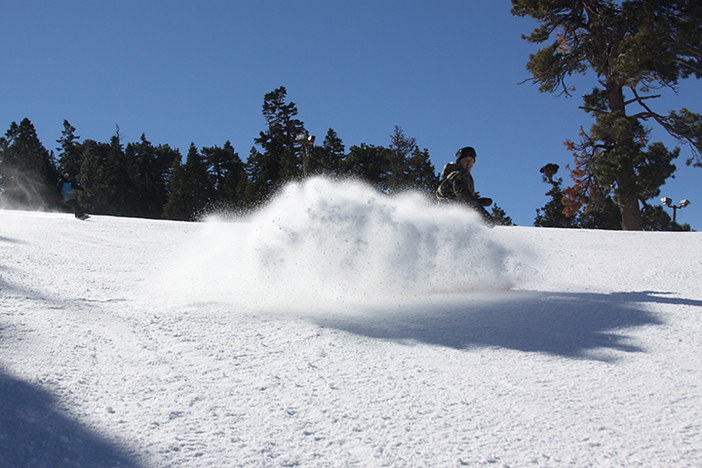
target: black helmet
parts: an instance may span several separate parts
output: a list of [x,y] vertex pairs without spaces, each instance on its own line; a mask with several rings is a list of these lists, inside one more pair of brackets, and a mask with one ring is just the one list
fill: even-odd
[[476,160],[476,153],[473,147],[467,147],[461,148],[456,154],[456,163],[460,162],[460,160],[466,157],[471,157]]

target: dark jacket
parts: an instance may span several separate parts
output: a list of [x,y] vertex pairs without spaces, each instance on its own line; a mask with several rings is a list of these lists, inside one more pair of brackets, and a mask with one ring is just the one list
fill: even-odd
[[475,191],[473,178],[470,172],[459,165],[455,163],[447,163],[444,167],[441,176],[441,183],[436,193],[439,200],[443,202],[456,202],[461,203],[475,210],[481,215],[488,227],[495,227],[494,221],[485,207],[492,204],[492,200],[488,198],[481,198]]
[[437,191],[437,198],[444,200],[455,200],[466,203],[472,203],[477,201],[478,197],[474,188],[474,182],[471,173],[456,163],[447,163],[444,167],[441,176],[441,183]]

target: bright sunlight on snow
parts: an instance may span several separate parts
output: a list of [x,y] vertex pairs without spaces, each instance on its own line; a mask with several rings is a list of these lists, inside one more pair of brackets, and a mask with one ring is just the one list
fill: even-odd
[[469,211],[438,206],[416,194],[387,198],[357,183],[312,179],[303,184],[292,184],[262,209],[242,219],[212,218],[201,224],[96,216],[82,223],[67,214],[0,211],[0,467],[193,467],[482,466],[521,467],[594,466],[699,467],[702,457],[702,234],[617,232],[514,227],[487,228]]

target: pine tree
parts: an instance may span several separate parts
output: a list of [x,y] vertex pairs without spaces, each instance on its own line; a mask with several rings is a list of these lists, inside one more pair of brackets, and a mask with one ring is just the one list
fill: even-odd
[[671,134],[680,140],[678,141],[690,143],[693,149],[693,155],[686,160],[686,164],[702,168],[702,116],[694,113],[683,107],[680,112],[671,111],[667,119],[661,119],[661,121]]
[[214,193],[214,182],[209,172],[205,159],[198,151],[192,142],[184,165],[178,158],[174,162],[170,182],[170,193],[164,209],[163,218],[181,220],[196,220],[205,214],[212,208]]
[[82,160],[82,145],[76,141],[81,137],[74,134],[76,130],[68,121],[64,119],[63,124],[64,129],[61,138],[56,141],[60,144],[58,159],[58,163],[61,171],[67,171],[71,176],[76,177],[79,173]]
[[105,174],[108,155],[111,150],[110,145],[105,143],[99,143],[93,140],[88,139],[82,144],[81,163],[80,169],[76,178],[86,191],[80,198],[81,204],[86,212],[97,214],[114,214],[111,204],[115,188],[108,183]]
[[[575,218],[575,225],[581,228],[587,229],[622,230],[622,221],[620,209],[613,200],[611,196],[607,195],[600,195],[598,204],[590,204],[587,210],[578,213]],[[644,226],[648,225],[644,216]]]
[[207,163],[208,169],[214,180],[214,189],[213,204],[221,208],[239,210],[245,207],[247,203],[247,195],[246,191],[248,184],[248,180],[244,164],[235,150],[230,141],[226,141],[222,148],[216,146],[203,148],[202,153]]
[[551,189],[545,194],[551,198],[542,209],[537,209],[537,215],[534,222],[534,226],[541,227],[552,227],[567,228],[574,227],[574,219],[564,214],[565,206],[563,202],[562,182],[561,178],[554,178],[559,169],[558,164],[548,164],[540,169],[543,176],[543,181],[551,185]]
[[[137,203],[137,197],[130,171],[132,170],[130,161],[125,152],[121,138],[119,126],[116,126],[116,130],[109,143],[97,143],[89,147],[87,157],[91,158],[95,156],[98,170],[91,173],[83,173],[83,167],[81,167],[80,182],[85,184],[84,188],[94,194],[95,200],[100,200],[99,205],[94,207],[94,213],[123,216],[134,216],[133,208]],[[97,189],[101,193],[94,193]]]
[[406,163],[405,176],[407,181],[406,186],[407,189],[420,191],[433,198],[440,182],[439,178],[434,166],[430,160],[430,156],[427,149],[419,150],[419,148],[415,148],[411,155],[407,158]]
[[81,167],[77,179],[86,190],[86,194],[81,199],[86,211],[97,214],[128,216],[136,215],[134,207],[138,205],[138,199],[131,174],[134,169],[129,158],[125,153],[118,125],[109,143],[99,142],[88,139],[81,145],[82,151]]
[[[694,152],[700,149],[699,125],[702,117],[691,113],[681,118],[680,114],[672,113],[666,117],[652,111],[647,102],[659,96],[648,94],[656,86],[675,86],[679,79],[694,76],[702,78],[702,5],[699,1],[626,0],[620,3],[607,0],[583,0],[576,2],[565,2],[558,0],[512,0],[512,13],[518,16],[530,16],[541,23],[526,39],[534,43],[543,43],[556,36],[552,44],[531,55],[527,67],[542,92],[561,92],[569,95],[574,90],[565,83],[570,75],[593,69],[601,86],[584,96],[584,110],[595,117],[596,123],[578,146],[586,162],[583,166],[592,176],[595,184],[601,187],[613,187],[615,200],[620,206],[623,229],[640,230],[644,228],[639,202],[646,200],[655,184],[665,180],[676,169],[671,163],[678,151],[669,152],[660,146],[644,151],[647,133],[640,121],[655,120],[677,138],[689,141]],[[642,110],[634,115],[627,115],[627,105],[638,104]]]
[[510,217],[506,215],[506,212],[502,208],[495,204],[492,208],[491,215],[495,225],[504,226],[513,226],[515,225]]
[[405,135],[401,127],[396,125],[393,132],[390,136],[390,145],[387,154],[388,163],[387,172],[387,181],[389,192],[394,193],[406,190],[411,183],[408,171],[408,158],[417,147],[415,138]]
[[659,205],[655,206],[645,204],[642,210],[642,214],[644,221],[644,229],[647,231],[690,231],[690,227],[688,224],[684,227],[673,222],[669,214],[664,211],[663,207]]
[[341,174],[343,162],[345,158],[345,148],[343,142],[332,128],[329,128],[323,142],[322,146],[315,146],[311,149],[309,164],[309,174],[318,175],[337,176]]
[[111,200],[112,214],[123,216],[127,216],[132,214],[132,208],[136,203],[137,197],[130,172],[131,166],[123,145],[119,127],[116,124],[116,130],[115,135],[111,136],[105,174],[107,183],[111,188]]
[[163,218],[175,220],[191,220],[194,211],[188,202],[187,195],[187,185],[185,169],[180,159],[174,160],[169,181],[169,193],[168,200],[163,211]]
[[154,147],[151,142],[147,140],[145,134],[141,134],[140,142],[128,144],[125,150],[125,160],[128,166],[128,175],[132,192],[130,196],[129,206],[125,208],[127,212],[121,214],[141,217],[160,218],[168,196],[168,179],[174,159],[181,159],[180,151],[174,150],[167,146]]
[[269,128],[260,133],[254,142],[261,147],[263,152],[253,149],[247,162],[248,173],[255,190],[262,199],[266,199],[286,182],[292,180],[301,178],[303,173],[302,148],[295,142],[299,134],[307,135],[303,122],[294,118],[299,113],[294,103],[286,103],[287,90],[284,86],[264,95],[263,114]]
[[395,126],[394,130],[390,137],[391,142],[388,153],[387,182],[390,194],[408,190],[417,190],[432,196],[438,186],[439,180],[434,167],[430,161],[430,157],[427,149],[420,150],[416,143],[415,138],[406,135],[400,126]]
[[387,169],[389,165],[389,150],[381,146],[368,145],[363,143],[359,146],[351,146],[342,166],[342,173],[347,176],[365,181],[379,190],[387,193],[389,188],[387,180],[388,174]]
[[46,210],[55,207],[58,201],[54,183],[59,179],[53,154],[46,150],[37,136],[34,126],[29,119],[25,118],[18,125],[13,121],[4,138],[0,138],[0,207],[36,210]]

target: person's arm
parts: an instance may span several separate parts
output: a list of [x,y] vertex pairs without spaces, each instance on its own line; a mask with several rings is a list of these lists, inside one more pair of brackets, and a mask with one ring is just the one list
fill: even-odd
[[469,173],[465,175],[460,177],[455,177],[453,184],[453,188],[457,198],[467,201],[476,201],[477,197],[474,191],[474,185],[472,177]]

